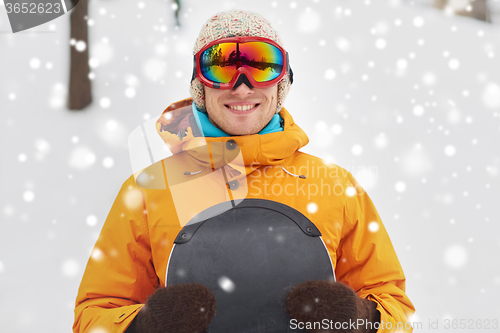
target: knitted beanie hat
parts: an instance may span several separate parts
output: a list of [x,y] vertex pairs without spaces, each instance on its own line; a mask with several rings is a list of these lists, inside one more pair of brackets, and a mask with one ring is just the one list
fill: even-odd
[[[195,54],[206,45],[215,40],[223,38],[238,36],[257,36],[267,38],[272,40],[282,47],[284,47],[277,33],[271,26],[269,22],[261,16],[257,14],[249,12],[233,10],[217,14],[208,20],[201,30],[194,47],[193,54]],[[196,77],[191,83],[190,91],[194,102],[200,110],[206,112],[204,86]],[[280,111],[290,88],[291,82],[288,74],[278,83],[277,104],[276,114]]]

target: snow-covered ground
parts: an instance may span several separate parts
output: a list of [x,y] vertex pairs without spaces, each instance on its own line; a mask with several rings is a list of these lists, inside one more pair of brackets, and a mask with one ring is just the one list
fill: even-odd
[[[413,320],[423,324],[416,332],[455,331],[445,329],[445,319],[481,320],[462,332],[499,332],[493,328],[493,319],[500,320],[500,264],[500,220],[498,209],[500,194],[500,27],[461,17],[446,16],[430,7],[394,0],[325,0],[283,1],[254,0],[228,1],[182,0],[181,29],[175,29],[171,1],[115,1],[90,0],[89,23],[94,104],[83,112],[65,110],[68,77],[69,19],[67,15],[23,33],[11,34],[5,8],[0,4],[0,187],[0,326],[2,332],[71,332],[75,297],[87,259],[118,190],[131,171],[126,140],[132,129],[162,112],[170,103],[189,96],[193,44],[202,25],[215,12],[236,8],[258,11],[273,23],[289,52],[295,80],[285,106],[312,141],[302,150],[323,157],[351,171],[365,187],[384,221],[407,277],[407,293],[418,310]],[[477,329],[477,323],[485,324],[490,319],[489,329]],[[429,328],[429,322],[439,321],[439,329]]]

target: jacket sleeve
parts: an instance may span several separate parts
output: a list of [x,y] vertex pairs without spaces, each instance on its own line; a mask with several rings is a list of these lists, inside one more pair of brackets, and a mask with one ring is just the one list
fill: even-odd
[[392,244],[373,203],[365,191],[352,175],[348,173],[348,187],[353,187],[355,191],[346,191],[346,202],[344,212],[344,224],[342,232],[342,237],[337,254],[336,276],[338,281],[343,282],[355,290],[360,297],[369,299],[377,303],[377,308],[381,314],[381,325],[377,333],[397,331],[404,332],[412,332],[408,318],[416,311],[405,293],[405,276]]
[[136,185],[132,175],[122,186],[106,220],[87,264],[77,296],[73,332],[78,333],[88,332],[93,333],[121,333],[125,331],[144,304],[147,297],[155,291],[159,284],[153,265],[143,193]]

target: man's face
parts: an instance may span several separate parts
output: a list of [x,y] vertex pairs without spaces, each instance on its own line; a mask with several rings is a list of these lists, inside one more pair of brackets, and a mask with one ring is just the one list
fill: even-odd
[[205,100],[207,112],[212,123],[228,134],[233,135],[247,135],[256,134],[268,124],[275,113],[277,105],[277,84],[267,88],[257,89],[255,88],[251,89],[244,83],[237,88],[228,90],[210,88],[205,86]]

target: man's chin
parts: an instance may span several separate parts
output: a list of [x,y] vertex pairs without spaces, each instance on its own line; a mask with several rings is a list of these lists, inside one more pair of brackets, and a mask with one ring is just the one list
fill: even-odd
[[259,119],[252,119],[255,117],[245,117],[246,119],[241,118],[243,117],[231,117],[231,115],[226,115],[226,119],[220,124],[216,121],[211,118],[209,118],[212,123],[217,127],[226,133],[231,136],[237,136],[250,135],[257,134],[263,128],[259,128],[256,125]]
[[229,132],[225,132],[231,136],[241,136],[254,134],[256,133],[252,133],[245,131],[237,131],[235,132],[231,131]]
[[239,128],[232,128],[224,131],[228,134],[232,136],[240,136],[257,134],[260,130],[255,129],[251,129],[247,126]]

